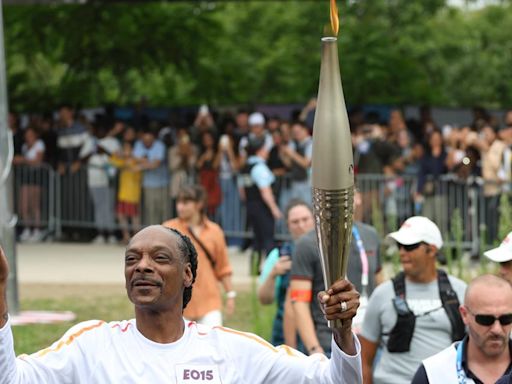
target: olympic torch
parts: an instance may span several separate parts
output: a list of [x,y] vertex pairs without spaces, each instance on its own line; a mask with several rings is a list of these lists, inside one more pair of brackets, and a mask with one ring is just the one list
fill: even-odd
[[[335,36],[322,38],[321,68],[313,134],[312,175],[312,197],[315,222],[315,226],[322,265],[324,281],[327,290],[338,278],[346,276],[350,245],[353,215],[354,171],[351,138],[348,119],[341,81],[337,45],[338,18],[335,0],[331,0],[331,24]],[[341,321],[336,320],[328,325],[332,328],[341,327]]]

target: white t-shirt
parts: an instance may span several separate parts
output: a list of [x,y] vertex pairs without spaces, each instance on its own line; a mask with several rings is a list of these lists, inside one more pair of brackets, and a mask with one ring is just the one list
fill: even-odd
[[43,154],[45,151],[45,147],[44,142],[40,139],[39,139],[31,146],[33,147],[28,148],[27,144],[23,144],[22,149],[22,153],[26,160],[34,160],[36,159],[38,154],[42,152]]
[[90,188],[105,187],[109,186],[109,172],[115,175],[115,168],[109,164],[109,156],[105,153],[96,153],[98,147],[100,146],[112,154],[119,152],[121,148],[117,139],[110,137],[106,137],[99,140],[92,136],[89,136],[82,147],[80,153],[80,158],[84,158],[91,155],[88,160],[87,171],[88,169],[88,184]]
[[[373,384],[409,384],[422,360],[437,353],[452,343],[451,334],[452,329],[450,321],[442,305],[439,293],[439,285],[437,280],[424,284],[411,282],[406,278],[405,283],[406,300],[409,308],[416,316],[414,331],[408,352],[394,353],[388,352],[387,345],[389,335],[397,321],[397,314],[392,301],[395,296],[392,280],[381,284],[374,290],[367,305],[361,335],[369,341],[380,344],[382,348],[382,354],[373,374]],[[466,288],[466,283],[450,275],[449,281],[457,295],[459,302],[462,304]]]
[[360,346],[354,335],[358,355],[350,356],[342,352],[333,341],[331,361],[319,353],[308,357],[288,347],[274,347],[256,335],[221,327],[212,328],[185,321],[185,331],[182,337],[174,343],[160,344],[147,339],[137,330],[135,320],[128,321],[112,322],[93,320],[81,323],[73,327],[58,341],[48,348],[31,355],[23,355],[16,358],[14,354],[12,334],[9,321],[0,331],[0,383],[88,383],[146,383],[227,384],[238,383],[242,384],[273,383],[285,384],[316,383],[358,384],[362,382]]

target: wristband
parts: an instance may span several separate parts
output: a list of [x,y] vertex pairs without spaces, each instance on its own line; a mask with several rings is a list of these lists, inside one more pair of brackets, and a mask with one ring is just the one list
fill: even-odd
[[232,299],[236,298],[237,294],[237,292],[232,290],[226,293],[226,298],[231,299]]
[[291,290],[290,295],[292,302],[308,302],[308,303],[312,301],[312,291],[310,290]]

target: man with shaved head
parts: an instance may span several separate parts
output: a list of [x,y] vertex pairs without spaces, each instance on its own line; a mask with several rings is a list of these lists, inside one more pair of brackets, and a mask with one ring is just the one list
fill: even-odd
[[512,287],[505,279],[492,275],[484,275],[474,279],[469,285],[466,292],[464,302],[459,309],[467,329],[467,333],[463,340],[455,343],[439,353],[424,360],[412,380],[412,384],[441,383],[446,384],[479,383],[494,383],[504,375],[510,374],[512,367],[510,334],[512,327]]
[[[351,322],[359,305],[359,295],[352,284],[344,279],[337,280],[326,292],[321,292],[318,298],[328,320],[341,319],[342,326],[334,329],[332,341],[333,354],[330,360],[319,354],[308,357],[288,347],[277,348],[255,335],[226,328],[201,325],[183,319],[183,310],[191,298],[198,264],[197,253],[190,239],[176,230],[157,225],[140,230],[130,241],[125,251],[124,268],[128,298],[134,305],[135,319],[110,322],[92,320],[75,325],[58,341],[48,348],[34,354],[15,357],[14,344],[5,296],[9,269],[5,255],[0,246],[0,383],[19,384],[53,383],[96,384],[112,383],[225,384],[248,383],[255,384],[272,383],[291,384],[320,383],[359,384],[362,380],[360,345],[351,330]],[[347,303],[346,309],[341,307],[342,301]]]

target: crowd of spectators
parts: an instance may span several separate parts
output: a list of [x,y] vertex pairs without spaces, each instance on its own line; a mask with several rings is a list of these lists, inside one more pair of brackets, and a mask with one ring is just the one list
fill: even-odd
[[[17,114],[9,113],[9,125],[14,136],[19,212],[24,228],[20,239],[36,241],[43,237],[41,214],[41,191],[48,179],[38,174],[36,167],[55,170],[60,176],[61,215],[65,227],[77,228],[81,222],[92,222],[97,231],[95,242],[116,242],[116,218],[125,240],[129,238],[130,232],[142,224],[160,223],[173,216],[176,194],[181,186],[198,181],[208,191],[207,214],[226,230],[246,231],[248,223],[241,222],[240,208],[244,203],[238,177],[247,160],[247,146],[251,139],[262,139],[267,153],[266,163],[276,178],[271,190],[281,211],[292,197],[310,201],[310,177],[312,142],[312,127],[315,105],[314,99],[288,120],[246,109],[219,114],[202,105],[191,122],[183,121],[161,122],[151,121],[143,111],[137,111],[130,121],[117,119],[110,113],[99,114],[90,120],[69,105],[62,105],[56,114],[30,115],[22,125]],[[427,108],[422,108],[419,120],[406,120],[400,109],[392,109],[386,122],[376,113],[365,113],[359,108],[352,108],[350,116],[356,174],[364,206],[356,220],[371,222],[373,204],[381,205],[385,218],[393,217],[396,221],[387,222],[389,231],[411,214],[422,214],[435,220],[443,231],[447,228],[450,209],[447,194],[447,184],[441,176],[448,175],[459,183],[480,183],[479,189],[485,203],[484,212],[494,212],[480,219],[486,224],[489,240],[497,239],[497,211],[502,190],[510,187],[512,148],[512,110],[506,113],[502,123],[480,108],[474,108],[474,120],[467,125],[438,127]],[[85,209],[77,209],[77,199],[85,201]],[[377,182],[370,182],[375,175]]]
[[[512,111],[507,111],[503,122],[498,121],[481,108],[474,108],[474,120],[468,125],[438,127],[432,118],[427,108],[422,108],[420,120],[405,120],[400,110],[392,110],[387,124],[378,121],[376,116],[353,113],[351,122],[356,171],[358,175],[373,174],[385,175],[387,182],[376,185],[369,183],[361,186],[364,204],[362,221],[370,221],[373,200],[380,201],[386,217],[394,217],[400,222],[414,214],[421,214],[435,220],[445,233],[447,229],[451,211],[456,207],[466,211],[469,203],[466,191],[458,194],[457,200],[449,202],[449,192],[458,186],[465,187],[474,184],[483,198],[485,206],[481,211],[485,213],[480,222],[485,222],[489,241],[497,240],[497,211],[501,192],[510,188],[512,178],[510,157],[512,142]],[[393,231],[397,223],[390,222],[387,229]],[[414,180],[411,185],[405,180]]]
[[[60,176],[58,185],[65,235],[73,237],[73,230],[89,220],[94,226],[94,243],[118,242],[119,228],[125,243],[140,226],[166,222],[189,235],[204,259],[201,265],[211,266],[214,285],[223,282],[231,313],[234,309],[234,297],[223,234],[231,230],[254,230],[253,247],[267,262],[259,258],[256,266],[262,267],[259,295],[264,304],[277,300],[280,305],[273,336],[300,348],[309,354],[328,353],[333,342],[324,314],[313,299],[324,287],[310,207],[311,195],[312,121],[316,104],[313,99],[293,118],[287,120],[244,109],[219,115],[204,106],[200,107],[192,122],[158,123],[138,112],[131,121],[117,119],[107,114],[98,114],[91,121],[68,105],[61,106],[56,116],[31,116],[26,126],[22,127],[16,114],[10,113],[9,125],[14,136],[16,195],[23,227],[19,237],[23,241],[39,241],[43,238],[42,197],[49,184],[48,171]],[[425,107],[419,120],[406,120],[399,109],[392,109],[386,122],[377,114],[353,107],[350,118],[357,187],[348,276],[362,294],[359,327],[365,383],[409,382],[413,376],[422,383],[434,372],[444,372],[441,364],[433,365],[429,358],[463,338],[457,349],[472,348],[483,327],[501,328],[495,339],[504,341],[498,351],[507,362],[492,379],[511,372],[509,337],[512,320],[509,301],[503,306],[495,292],[509,287],[507,283],[488,276],[476,283],[487,287],[494,305],[479,305],[471,295],[464,296],[465,283],[437,269],[437,258],[446,238],[452,206],[449,196],[451,188],[470,186],[480,193],[489,240],[496,240],[500,196],[510,190],[512,177],[512,110],[506,113],[501,123],[481,109],[474,109],[474,120],[468,125],[438,127]],[[387,233],[397,227],[391,218],[403,223],[399,230],[387,235],[396,242],[403,271],[390,281],[380,284],[380,237],[375,229],[363,223],[371,222],[375,202],[383,209]],[[283,211],[293,240],[278,247],[274,240],[274,223],[282,218]],[[215,228],[222,250],[222,259],[209,256],[213,243],[206,242],[208,228]],[[219,295],[208,287],[210,293],[216,293],[216,305],[207,308],[201,298],[198,308],[215,314],[215,323],[220,323]],[[471,377],[487,377],[469,364],[464,368]],[[499,247],[508,253],[500,262],[510,263],[508,241]],[[481,348],[490,363],[495,362],[497,354]],[[459,209],[471,203],[467,194],[462,194]],[[241,222],[240,207],[246,206],[247,222]],[[197,312],[186,317],[203,319],[208,313]],[[348,310],[348,302],[339,302],[340,313]],[[188,186],[197,184],[203,187],[186,192]],[[90,209],[81,210],[85,195]],[[451,354],[448,363],[455,369]]]

